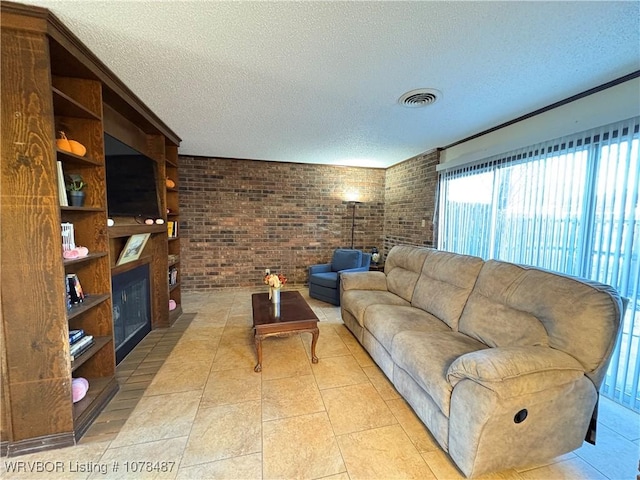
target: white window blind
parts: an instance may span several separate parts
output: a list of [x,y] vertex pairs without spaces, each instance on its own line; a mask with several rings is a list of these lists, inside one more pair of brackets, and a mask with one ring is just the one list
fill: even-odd
[[487,159],[473,165],[443,170],[440,177],[438,243],[439,249],[541,267],[606,283],[614,287],[629,300],[621,337],[617,345],[601,393],[640,412],[638,380],[640,373],[640,301],[639,297],[640,267],[640,194],[639,117],[567,137],[546,142]]

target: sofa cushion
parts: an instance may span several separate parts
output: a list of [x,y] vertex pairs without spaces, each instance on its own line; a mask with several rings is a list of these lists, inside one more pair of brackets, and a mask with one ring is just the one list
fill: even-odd
[[334,252],[331,264],[331,270],[335,272],[348,269],[357,268],[361,266],[362,256],[362,252],[358,250],[340,249],[334,250]]
[[609,357],[614,345],[621,312],[621,303],[618,293],[609,286],[535,268],[493,260],[488,260],[483,267],[460,320],[459,330],[492,346],[547,345],[567,353],[579,361],[596,386],[600,386],[606,367],[605,359]]
[[330,288],[337,288],[338,272],[327,272],[325,273],[316,273],[310,275],[310,283]]
[[459,357],[467,353],[487,348],[485,345],[472,338],[457,332],[426,332],[404,331],[395,335],[392,344],[391,355],[396,365],[406,371],[413,379],[433,400],[444,415],[449,418],[450,403],[451,393],[454,387],[447,381],[447,373],[451,364]]
[[432,249],[409,246],[394,246],[388,254],[385,264],[385,274],[387,277],[387,287],[389,291],[397,295],[410,302],[417,282],[425,260],[428,254],[433,251]]
[[484,262],[482,258],[434,250],[426,258],[412,298],[412,305],[434,315],[445,322],[454,330],[458,330],[458,321]]
[[342,292],[341,297],[341,308],[347,311],[356,319],[360,326],[364,326],[364,321],[365,311],[372,305],[404,305],[408,306],[409,302],[394,294],[387,291],[374,290],[370,291],[366,290],[347,290]]
[[379,305],[375,308],[367,309],[364,316],[364,326],[389,353],[392,347],[392,342],[395,335],[403,331],[421,331],[425,332],[436,331],[450,331],[450,328],[444,323],[432,315],[420,309],[409,306],[389,305]]

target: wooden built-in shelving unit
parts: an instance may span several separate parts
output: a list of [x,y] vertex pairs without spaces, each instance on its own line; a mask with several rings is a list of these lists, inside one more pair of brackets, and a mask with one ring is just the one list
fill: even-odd
[[[179,219],[178,188],[166,189],[166,175],[177,182],[179,138],[104,65],[47,9],[2,1],[1,27],[2,125],[0,203],[1,260],[0,335],[1,354],[0,453],[11,456],[75,444],[118,389],[115,373],[115,355],[111,291],[111,276],[137,264],[114,265],[128,237],[135,233],[152,233],[140,261],[150,265],[153,328],[170,326],[180,313],[180,284],[168,286],[169,253],[179,255],[179,239],[168,241],[167,225],[139,225],[121,221],[108,228],[104,139],[105,131],[156,161],[160,201],[165,221]],[[57,162],[61,162],[64,174],[80,174],[87,184],[85,205],[81,207],[61,206]],[[76,245],[88,247],[89,255],[83,258],[63,259],[61,229],[62,222],[73,223]],[[69,330],[82,329],[95,340],[88,350],[72,359],[70,355]],[[66,274],[77,274],[86,295],[84,301],[67,309]],[[57,148],[56,135],[60,130],[87,148],[83,157]],[[88,378],[90,386],[86,398],[73,404],[70,384],[75,377]],[[179,308],[169,313],[169,298],[175,300]]]

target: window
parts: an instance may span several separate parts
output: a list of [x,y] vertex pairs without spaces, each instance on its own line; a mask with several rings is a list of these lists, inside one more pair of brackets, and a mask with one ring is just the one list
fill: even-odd
[[629,300],[620,341],[616,347],[602,390],[603,394],[640,412],[640,396],[638,386],[640,367],[639,343],[640,335],[640,204],[639,117],[569,137],[547,142],[484,160],[477,164],[441,171],[440,183],[438,247],[443,250],[537,266],[610,284]]

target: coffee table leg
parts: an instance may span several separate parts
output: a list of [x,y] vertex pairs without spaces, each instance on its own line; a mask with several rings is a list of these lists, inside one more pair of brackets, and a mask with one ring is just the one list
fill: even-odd
[[316,346],[319,335],[319,330],[320,329],[316,328],[311,332],[312,334],[312,342],[311,347],[312,359],[312,363],[316,364],[317,362],[318,364],[318,359],[315,352],[316,352]]
[[255,344],[258,360],[258,362],[254,369],[254,372],[261,372],[262,368],[262,337],[257,335],[255,337]]

